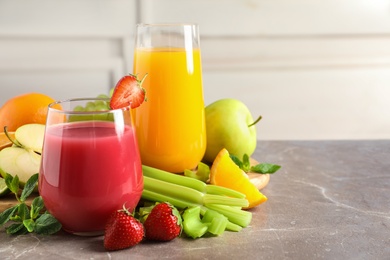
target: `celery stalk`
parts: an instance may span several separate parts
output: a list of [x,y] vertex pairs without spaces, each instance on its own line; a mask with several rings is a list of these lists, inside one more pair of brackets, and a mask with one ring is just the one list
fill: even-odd
[[142,167],[143,171],[143,175],[149,177],[165,181],[171,183],[191,188],[201,192],[205,192],[206,188],[206,183],[203,182],[199,180],[184,176],[172,173],[158,169],[148,166],[143,165]]
[[241,231],[242,227],[229,221],[227,224],[226,229],[226,230],[230,231],[237,232]]
[[205,215],[209,209],[217,212],[215,216],[221,216],[219,220],[223,220],[222,216],[228,218],[222,224],[218,222],[218,218],[213,222],[208,220],[209,225],[214,225],[211,230],[216,234],[220,234],[222,229],[234,231],[238,231],[243,227],[248,226],[252,218],[251,212],[242,210],[242,207],[248,207],[248,202],[241,193],[225,188],[220,188],[214,185],[209,185],[195,179],[176,174],[171,173],[148,166],[143,166],[144,182],[144,189],[142,194],[142,198],[152,201],[161,202],[168,202],[181,209],[186,209],[195,207],[199,208],[199,214]]
[[202,221],[204,223],[209,223],[208,232],[215,235],[221,235],[225,230],[229,221],[228,220],[225,216],[217,212],[210,209],[208,209],[203,216]]
[[211,194],[205,194],[203,198],[203,202],[207,207],[207,204],[221,204],[231,206],[243,207],[247,207],[249,204],[249,202],[245,199],[235,198],[227,197],[219,195]]
[[200,218],[200,207],[198,206],[194,206],[196,207],[189,208],[185,210],[182,217],[183,217],[183,227],[184,231],[186,234],[194,239],[202,236],[207,232],[209,225],[208,223],[203,223]]
[[146,176],[144,176],[144,189],[156,192],[157,193],[164,194],[171,197],[176,198],[180,198],[181,200],[191,202],[189,203],[203,204],[203,196],[204,194],[194,189],[168,182]]
[[223,205],[213,204],[209,204],[208,203],[207,208],[212,209],[226,216],[229,220],[235,224],[242,226],[240,227],[245,227],[249,225],[251,221],[252,217],[252,216],[251,212],[246,211],[231,207]]
[[191,202],[184,201],[180,199],[174,198],[155,192],[143,189],[142,198],[152,201],[161,202],[168,202],[175,206],[176,207],[183,209],[192,206],[197,206],[197,204],[189,203]]
[[239,192],[222,186],[212,185],[206,185],[206,189],[205,192],[209,194],[223,195],[236,198],[245,198],[245,194]]

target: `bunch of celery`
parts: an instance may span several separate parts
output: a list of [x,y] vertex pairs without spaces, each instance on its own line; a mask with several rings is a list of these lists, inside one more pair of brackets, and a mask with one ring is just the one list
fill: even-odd
[[142,198],[147,200],[159,202],[168,202],[180,209],[185,210],[183,214],[183,222],[184,232],[193,238],[200,237],[206,233],[209,232],[215,235],[220,235],[224,230],[239,231],[244,227],[248,226],[252,218],[252,213],[241,209],[248,206],[248,202],[245,198],[245,195],[237,191],[219,186],[207,184],[199,180],[192,178],[168,172],[151,167],[143,165],[144,187]]

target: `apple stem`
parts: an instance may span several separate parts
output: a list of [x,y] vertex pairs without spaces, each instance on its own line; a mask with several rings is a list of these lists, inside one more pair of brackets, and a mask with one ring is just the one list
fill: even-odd
[[259,122],[262,118],[261,114],[254,122],[247,126],[249,127],[253,126]]
[[10,141],[11,142],[18,147],[22,147],[20,143],[10,137],[7,129],[7,126],[4,126],[4,132],[6,136]]

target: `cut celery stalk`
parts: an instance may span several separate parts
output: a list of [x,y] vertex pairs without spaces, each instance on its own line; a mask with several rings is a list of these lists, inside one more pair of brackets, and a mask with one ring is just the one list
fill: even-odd
[[144,176],[164,181],[197,190],[197,191],[210,194],[223,195],[236,198],[245,198],[244,194],[234,190],[225,187],[214,185],[207,184],[199,180],[189,177],[177,174],[175,174],[162,170],[154,168],[149,166],[143,165],[142,167]]
[[157,193],[164,194],[171,197],[175,198],[179,198],[182,200],[190,202],[190,203],[203,204],[203,196],[204,194],[194,189],[168,182],[146,176],[144,176],[144,189],[156,192]]
[[214,235],[218,235],[216,236],[222,235],[226,228],[228,222],[229,222],[227,218],[225,216],[221,215],[212,219],[208,229],[208,232]]
[[223,205],[213,204],[209,204],[208,203],[207,208],[214,210],[222,214],[228,218],[229,220],[235,224],[242,226],[240,227],[245,227],[249,225],[251,221],[252,217],[252,216],[251,212],[246,211],[231,207]]
[[227,223],[226,230],[236,232],[238,232],[242,230],[242,227],[229,221],[229,222]]
[[206,190],[206,183],[203,182],[189,177],[183,176],[158,169],[149,166],[143,165],[142,167],[143,171],[143,175],[149,177],[161,180],[182,186],[189,187],[198,191],[203,192]]
[[248,207],[249,203],[246,199],[235,198],[227,197],[219,195],[211,194],[205,194],[203,198],[203,202],[207,207],[207,204],[220,204],[237,207]]
[[194,204],[187,201],[185,201],[167,196],[159,193],[143,189],[142,198],[152,201],[161,202],[168,202],[175,206],[176,207],[183,209],[188,207],[199,206],[196,204]]
[[206,185],[206,189],[205,192],[209,194],[225,195],[226,196],[237,198],[243,198],[247,197],[242,193],[222,186],[214,185]]
[[[223,215],[222,214],[210,209],[206,208],[201,209],[201,213],[203,216],[202,221],[206,222],[210,222],[214,216],[215,218],[219,213],[219,215]],[[236,232],[238,232],[242,230],[242,227],[238,225],[233,223],[228,220],[227,224],[226,225],[226,230]],[[208,214],[205,213],[207,212]],[[214,214],[211,214],[212,213]]]
[[201,237],[207,232],[209,225],[208,223],[203,223],[200,218],[200,207],[198,206],[194,206],[196,207],[192,207],[185,210],[182,216],[183,220],[183,229],[185,234],[193,238],[193,239]]
[[[210,208],[227,218],[226,229],[234,231],[239,231],[238,225],[244,227],[248,226],[252,218],[252,213],[241,209],[248,206],[248,202],[241,194],[226,188],[218,189],[215,185],[209,185],[195,179],[171,173],[147,166],[143,166],[144,182],[144,189],[142,194],[142,198],[152,201],[162,202],[166,201],[179,208],[184,209],[198,206],[200,214],[204,215]],[[217,226],[214,232],[219,233]],[[233,196],[225,196],[230,193]],[[215,186],[211,188],[208,186]]]
[[229,221],[228,220],[225,216],[217,212],[210,209],[208,209],[203,216],[202,221],[204,223],[209,223],[208,232],[215,235],[221,235],[225,230]]
[[191,177],[206,183],[209,178],[210,172],[210,168],[207,164],[200,162],[198,165],[196,170],[187,170],[189,169],[184,170],[184,176]]

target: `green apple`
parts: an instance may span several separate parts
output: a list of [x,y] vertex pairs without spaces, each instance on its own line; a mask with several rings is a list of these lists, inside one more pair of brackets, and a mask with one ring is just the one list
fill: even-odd
[[45,125],[41,124],[27,124],[18,128],[15,132],[15,140],[10,140],[14,144],[10,147],[5,148],[0,151],[0,172],[4,177],[6,172],[7,173],[13,176],[18,176],[21,184],[23,186],[32,175],[39,172],[43,142],[45,129]]
[[210,163],[214,161],[215,158],[221,149],[226,148],[230,154],[242,159],[244,154],[251,156],[256,149],[257,141],[256,128],[255,124],[261,119],[261,115],[255,122],[253,119],[251,113],[246,105],[237,99],[227,98],[218,100],[205,107],[206,126],[207,146],[203,161]]

